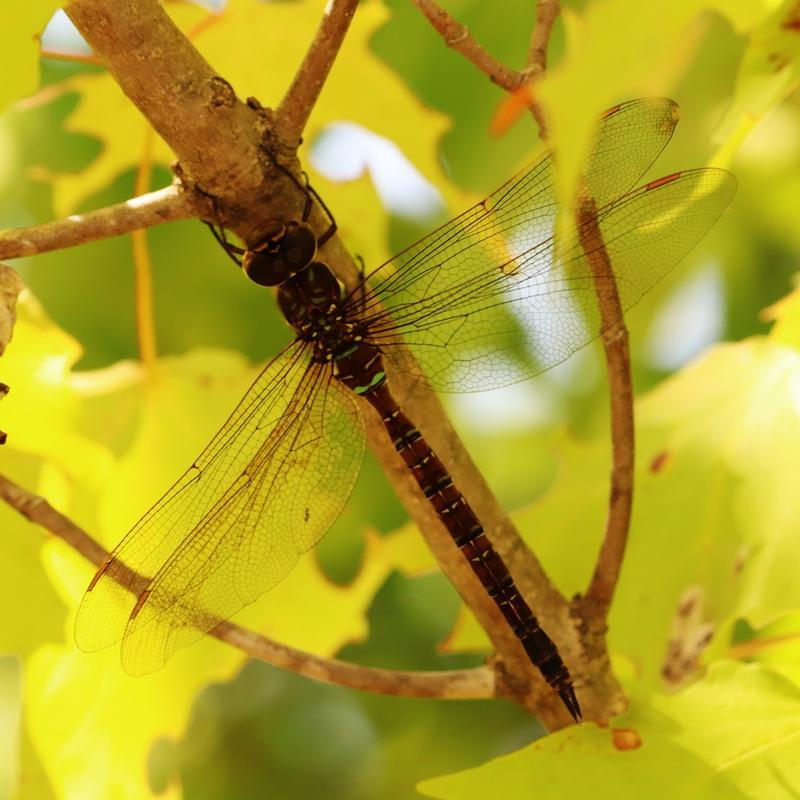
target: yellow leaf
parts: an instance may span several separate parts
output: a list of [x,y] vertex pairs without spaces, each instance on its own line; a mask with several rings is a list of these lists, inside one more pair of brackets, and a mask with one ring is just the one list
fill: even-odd
[[635,705],[622,717],[602,726],[590,723],[556,732],[512,753],[497,758],[475,768],[424,781],[419,787],[424,796],[444,800],[469,800],[496,796],[498,786],[508,797],[553,800],[568,798],[602,800],[672,800],[676,797],[730,800],[741,798],[781,798],[791,796],[796,780],[800,746],[797,730],[800,719],[800,693],[789,682],[761,668],[728,662],[719,664],[699,683],[675,695],[659,694],[652,698],[653,711]]
[[704,30],[703,13],[713,9],[742,25],[753,19],[753,4],[748,0],[707,2],[703,0],[676,0],[654,14],[652,5],[634,0],[608,0],[588,5],[582,13],[563,8],[562,15],[567,41],[565,58],[536,86],[536,93],[544,108],[553,139],[558,149],[559,167],[556,193],[562,208],[570,207],[580,169],[588,152],[592,131],[599,114],[619,101],[646,96],[668,96],[694,57]]
[[776,106],[797,87],[800,76],[798,69],[800,62],[800,17],[795,0],[784,0],[774,12],[759,20],[750,33],[744,55],[740,63],[733,100],[720,127],[729,136],[728,149],[733,152],[765,113]]
[[790,294],[764,311],[764,316],[768,319],[776,321],[769,335],[770,340],[776,343],[788,345],[800,351],[800,288],[795,288]]
[[39,83],[39,36],[54,13],[63,3],[58,0],[32,0],[23,4],[17,4],[11,13],[5,14],[0,31],[0,112],[9,104],[29,95],[35,91]]
[[[159,360],[150,372],[131,362],[92,372],[74,372],[81,348],[49,321],[29,295],[22,297],[18,327],[4,363],[12,376],[17,401],[6,418],[12,438],[3,451],[3,470],[83,524],[107,546],[112,546],[197,454],[238,401],[257,370],[238,354],[207,350]],[[57,797],[91,797],[102,787],[104,798],[150,798],[146,767],[150,747],[161,736],[180,737],[197,692],[210,682],[228,680],[246,660],[242,652],[208,637],[178,653],[163,670],[142,678],[130,678],[120,667],[118,646],[92,655],[79,653],[72,642],[72,616],[95,568],[62,541],[43,534],[6,506],[0,508],[8,558],[0,563],[0,601],[5,609],[24,608],[26,612],[8,615],[0,648],[25,658],[26,736],[35,749],[23,748],[23,771],[37,774],[34,751]],[[325,656],[366,635],[368,605],[392,568],[381,539],[370,536],[361,568],[350,586],[333,585],[322,573],[312,555],[307,555],[284,585],[243,612],[242,620],[278,639]],[[92,753],[92,769],[86,769],[86,753]]]

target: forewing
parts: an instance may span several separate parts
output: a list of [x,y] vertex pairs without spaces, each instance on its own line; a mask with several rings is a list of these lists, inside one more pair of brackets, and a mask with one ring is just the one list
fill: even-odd
[[[421,283],[417,301],[399,304],[368,319],[370,335],[405,371],[414,368],[394,343],[399,332],[433,385],[445,391],[466,391],[496,388],[551,368],[596,337],[602,330],[597,297],[614,290],[609,281],[595,281],[577,230],[558,248],[553,237],[541,239],[537,222],[501,225],[486,214],[468,233],[463,248],[437,263],[432,276]],[[622,310],[628,309],[687,254],[721,215],[735,193],[735,178],[723,170],[701,168],[650,183],[599,209],[597,219],[614,274]],[[521,350],[532,355],[527,360],[519,355]]]
[[609,204],[636,186],[670,140],[678,121],[678,105],[668,98],[644,98],[623,103],[607,111],[600,122],[594,142],[585,166],[584,179],[588,192],[599,207]]
[[[465,280],[488,266],[497,266],[497,238],[508,239],[508,259],[515,256],[514,234],[524,233],[524,245],[528,247],[552,236],[557,207],[553,184],[553,158],[548,154],[519,173],[482,201],[418,241],[376,269],[369,277],[370,285],[387,305],[392,306],[413,302],[441,288],[442,281]],[[656,159],[671,138],[678,118],[675,101],[664,99],[636,99],[611,109],[601,118],[586,165],[584,179],[598,206],[603,206],[624,194],[634,186]]]
[[174,651],[192,642],[282,580],[303,553],[324,535],[347,501],[363,458],[364,434],[354,399],[332,379],[329,368],[311,364],[303,346],[295,345],[267,366],[224,426],[193,465],[122,541],[80,605],[76,625],[76,641],[83,650],[97,650],[123,638],[122,657],[124,669],[135,675],[158,669]]

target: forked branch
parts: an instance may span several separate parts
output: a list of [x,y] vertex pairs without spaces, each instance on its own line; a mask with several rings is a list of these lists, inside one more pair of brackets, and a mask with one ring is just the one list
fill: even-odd
[[480,45],[470,34],[466,26],[456,20],[434,0],[411,0],[414,4],[425,16],[442,38],[446,45],[462,55],[499,87],[509,92],[513,92],[525,82],[525,75],[506,66]]
[[[552,27],[560,11],[559,0],[537,0],[537,22],[531,36],[531,42],[526,66],[521,70],[515,70],[505,65],[486,50],[471,36],[467,28],[456,20],[434,0],[411,0],[426,17],[448,46],[461,54],[494,83],[509,93],[518,93],[532,80],[540,78],[545,73],[547,49]],[[543,139],[547,136],[547,127],[543,109],[527,91],[526,102],[539,127]]]
[[553,26],[560,13],[560,0],[538,0],[537,4],[536,23],[532,33],[526,66],[522,72],[527,77],[534,81],[543,76],[547,68],[547,51]]
[[[237,648],[247,655],[316,680],[370,692],[395,696],[448,699],[485,699],[496,695],[494,672],[488,667],[451,671],[429,672],[396,671],[362,666],[314,655],[279,643],[231,622],[224,622],[211,631],[210,635]],[[46,500],[29,492],[3,475],[0,475],[0,497],[11,507],[32,522],[39,525],[62,540],[98,567],[106,561],[109,554],[85,531],[50,505]]]

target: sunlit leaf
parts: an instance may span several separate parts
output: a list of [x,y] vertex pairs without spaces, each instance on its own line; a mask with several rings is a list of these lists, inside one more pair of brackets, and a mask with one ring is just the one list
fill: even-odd
[[64,4],[61,0],[33,0],[22,4],[16,4],[13,13],[7,13],[0,28],[0,111],[5,109],[7,105],[34,92],[39,84],[39,42],[38,38],[55,11]]
[[765,312],[765,316],[776,322],[770,333],[770,339],[774,342],[787,345],[800,351],[800,288],[797,288],[792,292]]
[[733,656],[762,664],[792,680],[796,685],[800,685],[800,611],[790,611],[758,629],[749,628],[749,637],[739,639],[729,646],[729,652]]
[[745,797],[760,800],[788,796],[800,777],[800,689],[761,668],[720,662],[704,680],[677,694],[654,696],[652,709],[635,708],[603,729],[591,723],[549,735],[524,749],[463,772],[423,782],[418,788],[425,796],[442,800],[492,797],[498,786],[510,797],[536,797],[545,800],[568,797],[591,797],[597,800],[637,800],[643,796],[657,800],[690,797],[723,800],[740,800]]
[[800,14],[795,0],[785,0],[774,11],[758,22],[750,34],[747,47],[739,69],[733,102],[727,110],[723,128],[732,135],[734,143],[738,144],[765,113],[774,107],[797,87],[800,76]]
[[[640,677],[659,683],[678,608],[689,591],[698,598],[703,621],[715,628],[732,615],[744,615],[758,626],[800,603],[800,595],[791,565],[800,560],[800,503],[793,486],[800,469],[800,433],[797,397],[800,384],[800,353],[769,341],[755,339],[740,344],[715,347],[684,371],[641,399],[637,407],[638,444],[637,495],[626,557],[610,620],[609,642],[613,650],[635,660]],[[601,541],[607,506],[609,454],[607,441],[582,445],[566,440],[560,445],[561,467],[557,480],[541,501],[514,518],[559,589],[567,596],[586,590]],[[449,645],[455,649],[485,646],[485,634],[469,620],[461,623]]]
[[565,58],[536,86],[536,96],[541,102],[559,153],[558,196],[565,208],[573,197],[576,181],[588,147],[595,120],[603,110],[631,97],[669,95],[695,58],[707,23],[703,14],[713,10],[725,16],[735,24],[753,24],[754,4],[746,0],[732,2],[701,0],[681,0],[670,4],[669,13],[653,14],[650,6],[631,0],[611,0],[607,2],[590,4],[581,14],[568,8],[561,11],[567,39]]
[[[4,449],[4,471],[86,525],[99,540],[110,546],[185,467],[231,410],[255,373],[241,355],[205,350],[159,361],[150,372],[133,363],[81,374],[71,369],[80,349],[27,298],[20,306],[20,321],[4,362],[15,384],[26,389],[43,382],[48,390],[16,402],[7,418],[15,449]],[[95,568],[61,541],[51,538],[42,546],[42,533],[6,506],[0,508],[7,536],[6,573],[0,581],[0,599],[6,609],[25,607],[25,613],[5,617],[3,649],[28,656],[25,682],[28,734],[57,796],[89,796],[92,787],[105,786],[115,797],[150,797],[145,768],[148,750],[158,736],[180,736],[196,694],[210,682],[230,678],[245,661],[243,653],[208,638],[177,655],[164,670],[139,680],[127,676],[120,667],[118,647],[93,655],[79,653],[72,642],[72,614]],[[272,636],[325,655],[367,635],[365,611],[391,568],[379,539],[370,538],[361,571],[350,586],[336,586],[324,577],[312,556],[307,556],[283,587],[245,612],[244,619]],[[92,771],[85,770],[86,752],[96,755]],[[48,417],[47,438],[37,422]],[[45,454],[48,467],[37,460]]]
[[19,729],[21,720],[22,700],[22,689],[19,662],[12,656],[2,656],[0,660],[0,797],[6,798],[15,795],[18,784]]

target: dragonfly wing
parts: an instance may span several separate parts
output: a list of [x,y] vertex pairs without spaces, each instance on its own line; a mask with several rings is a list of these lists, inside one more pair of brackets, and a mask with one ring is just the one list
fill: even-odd
[[599,207],[606,205],[636,186],[670,140],[678,121],[678,105],[668,98],[639,99],[623,103],[607,111],[602,119],[585,166],[584,179],[589,193]]
[[[420,280],[417,300],[387,304],[389,310],[368,318],[372,338],[406,371],[414,368],[395,345],[399,332],[433,385],[445,391],[466,391],[496,388],[547,370],[590,342],[602,332],[595,281],[577,230],[558,248],[553,237],[541,239],[537,225],[498,225],[486,216],[464,232],[460,250],[428,267],[431,274]],[[735,191],[735,177],[722,169],[702,169],[683,172],[648,184],[599,209],[597,219],[618,287],[622,311],[629,309],[692,249],[725,210]],[[608,281],[599,291],[611,291]]]
[[76,622],[76,641],[83,650],[97,650],[122,638],[122,664],[130,674],[142,674],[160,668],[174,651],[189,644],[285,578],[300,556],[321,538],[340,513],[351,492],[363,457],[364,439],[362,423],[353,397],[332,378],[329,369],[310,364],[306,348],[296,343],[266,367],[222,429],[186,473],[122,540],[83,598]]
[[[470,243],[471,238],[491,237],[501,233],[509,237],[522,230],[528,240],[540,241],[551,237],[557,209],[553,180],[553,160],[549,153],[519,173],[482,201],[424,237],[377,268],[368,277],[375,292],[390,302],[412,302],[429,291],[441,277],[441,267],[455,262],[463,280],[468,280],[473,267],[480,267],[475,253],[467,259],[461,259],[462,252],[476,245]],[[678,119],[677,106],[674,101],[663,98],[628,101],[607,111],[600,121],[585,170],[585,181],[598,206],[603,206],[629,191],[647,171],[671,138]]]

